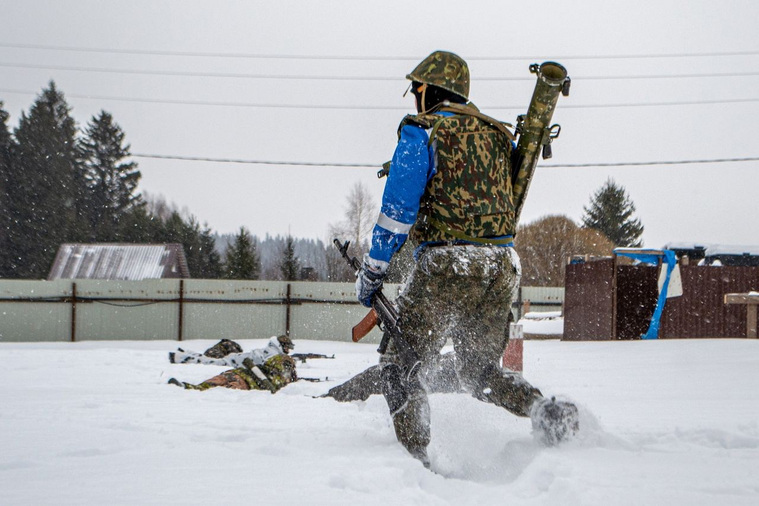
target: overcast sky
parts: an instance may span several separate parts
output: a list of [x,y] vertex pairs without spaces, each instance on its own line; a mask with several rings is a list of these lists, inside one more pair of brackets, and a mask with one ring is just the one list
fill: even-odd
[[125,132],[134,154],[258,161],[323,163],[328,166],[290,166],[137,158],[143,177],[139,188],[185,208],[217,232],[228,233],[245,226],[253,233],[326,239],[328,225],[342,220],[348,191],[358,181],[364,182],[379,203],[384,185],[372,167],[333,167],[329,164],[380,164],[392,157],[399,120],[414,109],[411,96],[404,97],[406,74],[433,49],[454,51],[469,61],[472,76],[471,99],[486,113],[510,122],[526,110],[535,83],[528,64],[553,59],[565,65],[572,79],[571,96],[561,98],[554,120],[563,127],[551,160],[540,163],[522,217],[522,224],[549,214],[566,214],[578,223],[591,196],[610,177],[626,188],[645,227],[644,245],[658,248],[671,241],[759,245],[759,161],[615,167],[551,168],[554,164],[595,164],[752,158],[759,157],[755,118],[759,108],[759,2],[753,1],[491,1],[214,1],[0,0],[0,99],[11,116],[11,129],[51,78],[63,91],[81,127],[101,110],[109,111]]

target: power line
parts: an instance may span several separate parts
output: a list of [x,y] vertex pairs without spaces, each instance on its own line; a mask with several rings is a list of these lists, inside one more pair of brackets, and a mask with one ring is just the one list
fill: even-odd
[[[260,165],[300,166],[307,167],[333,167],[356,168],[379,168],[383,164],[351,163],[276,161],[262,160],[188,156],[149,154],[132,154],[131,157],[140,158],[184,161]],[[607,167],[646,166],[677,165],[703,164],[710,163],[734,163],[759,161],[759,157],[743,157],[741,158],[726,158],[659,161],[635,162],[621,162],[574,164],[541,164],[541,168],[584,168]]]
[[[30,64],[0,63],[0,67],[67,71],[145,75],[195,77],[262,79],[291,80],[334,80],[357,81],[400,81],[404,80],[403,76],[397,77],[363,76],[305,75],[232,73],[224,73],[202,72],[155,70],[125,69],[118,69],[87,67],[78,67]],[[534,80],[533,76],[523,78],[501,78],[505,80]]]
[[[231,78],[250,79],[297,80],[372,81],[404,81],[402,76],[391,77],[387,76],[316,75],[229,73],[134,69],[51,65],[0,62],[0,67],[30,69],[118,74],[187,77]],[[606,80],[676,79],[746,77],[759,76],[759,72],[739,72],[713,73],[704,72],[687,74],[613,75],[604,75],[572,76],[575,81]],[[473,82],[482,81],[535,81],[535,76],[502,76],[480,77],[473,78]]]
[[[370,61],[419,61],[422,56],[392,55],[336,55],[280,54],[227,52],[203,52],[181,51],[129,49],[117,48],[101,48],[34,44],[8,43],[0,42],[0,47],[19,49],[30,49],[75,52],[122,54],[141,55],[195,57],[263,59],[331,60]],[[467,56],[466,60],[497,61],[541,60],[546,59],[569,60],[631,59],[677,58],[708,57],[749,56],[759,55],[759,50],[747,50],[743,51],[723,51],[684,53],[636,54],[578,55],[523,56]]]
[[[590,104],[562,104],[560,109],[581,109],[604,108],[648,107],[676,106],[691,105],[704,105],[725,104],[744,103],[759,102],[759,98],[739,98],[735,99],[694,100],[652,102],[624,103]],[[492,109],[502,109],[497,106],[488,108]],[[511,109],[511,107],[506,107],[506,109]]]
[[175,155],[143,154],[132,154],[131,157],[142,158],[187,161],[195,161],[219,163],[249,164],[256,165],[270,165],[293,166],[316,167],[324,167],[369,168],[380,168],[383,164],[349,163],[331,163],[309,162],[275,161],[226,158],[202,157],[183,156]]
[[[284,104],[258,103],[223,101],[203,101],[168,99],[160,99],[90,95],[70,94],[66,93],[65,97],[89,100],[96,100],[124,102],[178,105],[207,106],[232,107],[257,108],[288,109],[305,109],[338,110],[407,110],[409,107],[393,106],[355,105],[303,104]],[[1,93],[9,93],[29,95],[36,95],[36,93],[26,91],[9,89],[0,89]]]
[[[313,104],[259,103],[224,101],[212,101],[123,97],[96,95],[66,94],[67,97],[79,99],[139,103],[178,105],[251,108],[289,109],[344,110],[377,110],[400,111],[408,110],[407,106],[355,105],[329,104]],[[595,109],[637,107],[649,107],[726,104],[759,102],[759,98],[738,98],[734,99],[695,100],[652,102],[591,104],[562,104],[560,109]],[[494,110],[523,110],[526,105],[491,105],[489,106],[480,106],[481,109]],[[0,93],[5,93],[29,95],[36,95],[37,93],[23,90],[9,89],[0,89]]]
[[744,157],[742,158],[725,158],[707,159],[685,160],[656,161],[640,162],[621,162],[601,163],[579,164],[546,164],[541,166],[547,168],[583,168],[606,167],[644,166],[680,165],[716,163],[730,163],[751,162],[759,161],[759,157]]

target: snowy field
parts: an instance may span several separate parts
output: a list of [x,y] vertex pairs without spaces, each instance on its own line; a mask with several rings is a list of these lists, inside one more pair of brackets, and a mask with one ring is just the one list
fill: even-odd
[[[431,396],[433,436],[430,451],[433,473],[411,458],[396,441],[382,397],[346,404],[314,397],[376,362],[375,345],[296,340],[297,352],[335,353],[335,360],[312,360],[298,366],[301,376],[329,377],[329,382],[292,384],[277,394],[217,389],[205,392],[185,391],[165,383],[172,376],[196,383],[224,369],[211,366],[169,364],[166,357],[177,342],[0,343],[2,397],[0,407],[0,505],[184,504],[369,505],[577,505],[759,505],[759,341],[711,340],[596,343],[570,343],[551,341],[525,341],[525,377],[548,394],[563,394],[581,406],[582,436],[559,448],[543,448],[531,439],[530,422],[464,395],[440,394]],[[182,342],[184,348],[202,351],[214,341]],[[240,341],[245,350],[264,345],[264,341]]]

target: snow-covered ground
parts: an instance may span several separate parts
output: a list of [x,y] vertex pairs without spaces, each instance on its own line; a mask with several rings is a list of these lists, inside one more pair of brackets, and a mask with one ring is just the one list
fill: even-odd
[[[346,404],[314,397],[376,362],[375,345],[298,340],[296,352],[336,353],[335,360],[311,360],[299,366],[301,376],[329,377],[329,382],[292,384],[277,394],[217,389],[205,392],[187,391],[165,384],[170,376],[197,382],[223,370],[214,366],[169,364],[166,355],[177,342],[0,343],[2,397],[0,401],[0,505],[170,504],[395,505],[587,504],[592,505],[759,505],[759,341],[720,340],[572,343],[551,340],[524,342],[525,376],[547,394],[563,394],[581,406],[582,436],[559,448],[543,448],[530,437],[530,422],[464,395],[440,394],[431,396],[433,437],[430,449],[433,473],[411,458],[396,442],[383,399],[375,396],[366,401]],[[183,342],[183,347],[203,351],[212,341]],[[247,351],[265,341],[240,341]]]
[[524,314],[517,324],[522,325],[523,334],[544,335],[555,335],[558,340],[563,333],[564,321],[561,311],[552,311],[548,312],[531,312]]

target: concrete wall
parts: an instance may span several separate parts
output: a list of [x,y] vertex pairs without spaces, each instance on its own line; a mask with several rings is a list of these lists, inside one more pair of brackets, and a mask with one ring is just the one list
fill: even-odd
[[[369,311],[355,301],[354,284],[348,283],[207,280],[199,279],[164,279],[139,281],[65,280],[46,281],[0,280],[0,342],[121,340],[260,339],[289,332],[294,339],[349,341],[352,329]],[[401,285],[387,284],[384,293],[392,300],[397,297]],[[548,290],[540,303],[556,304],[559,292]],[[382,334],[376,328],[363,340],[378,343]],[[530,292],[532,298],[540,297],[537,292]]]

